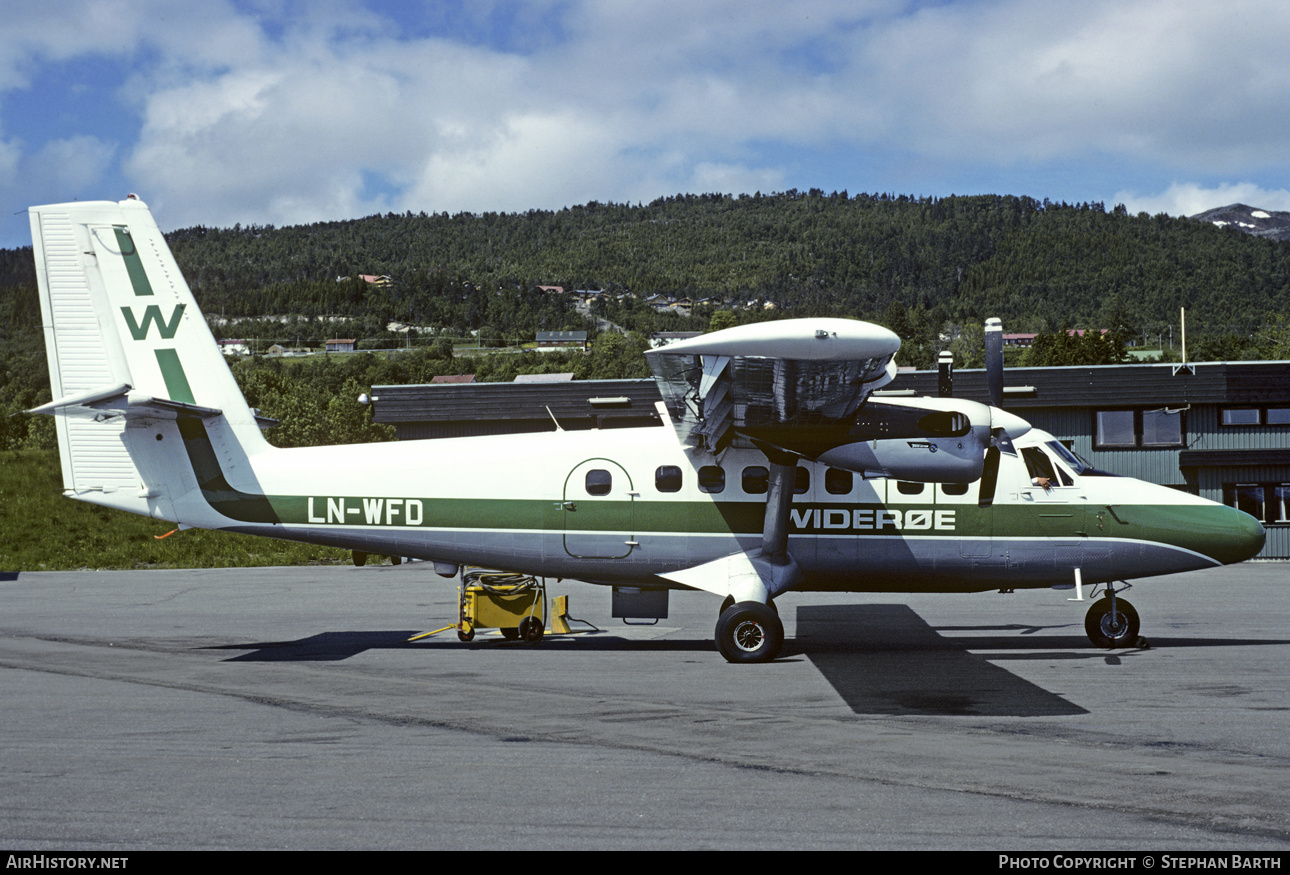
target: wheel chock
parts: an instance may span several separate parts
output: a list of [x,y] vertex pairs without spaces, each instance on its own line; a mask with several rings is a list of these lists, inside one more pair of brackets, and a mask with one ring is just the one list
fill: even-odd
[[572,631],[568,623],[568,596],[564,595],[553,598],[552,603],[551,630],[553,634],[568,634]]

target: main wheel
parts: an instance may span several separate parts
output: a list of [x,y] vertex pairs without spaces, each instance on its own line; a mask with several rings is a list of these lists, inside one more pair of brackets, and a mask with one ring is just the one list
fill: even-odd
[[724,610],[716,625],[715,636],[717,647],[727,661],[739,663],[764,662],[772,660],[780,653],[783,641],[783,626],[776,613],[771,607],[757,602],[739,602]]
[[[727,595],[721,604],[719,610],[719,616],[736,603],[734,597],[731,595]],[[767,602],[767,606],[778,616],[778,609],[774,601],[771,600]]]
[[1086,614],[1085,625],[1086,633],[1095,646],[1106,649],[1132,646],[1137,641],[1140,627],[1139,617],[1135,609],[1126,599],[1117,597],[1114,601],[1115,605],[1115,617],[1112,616],[1112,599],[1108,596],[1095,602]]
[[524,617],[520,622],[518,629],[518,636],[525,644],[534,645],[541,641],[544,634],[544,622],[533,617]]

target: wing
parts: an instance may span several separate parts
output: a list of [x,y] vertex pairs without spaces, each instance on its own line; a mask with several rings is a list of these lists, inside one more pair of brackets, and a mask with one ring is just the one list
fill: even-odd
[[910,480],[967,483],[981,478],[986,450],[1000,434],[1025,432],[1030,426],[1011,414],[966,399],[889,399],[872,397],[872,393],[894,379],[899,338],[883,327],[857,320],[825,318],[788,320],[736,327],[673,344],[646,354],[681,442],[718,454],[740,437],[765,451],[824,463],[868,476],[887,476]]

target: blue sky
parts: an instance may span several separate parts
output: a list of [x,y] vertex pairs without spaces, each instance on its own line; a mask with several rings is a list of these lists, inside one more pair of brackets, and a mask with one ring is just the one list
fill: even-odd
[[26,206],[78,199],[119,199],[133,191],[150,204],[164,230],[192,225],[291,224],[393,211],[468,212],[550,209],[595,200],[633,203],[680,192],[747,192],[813,188],[929,195],[1006,193],[1185,215],[1238,200],[1267,209],[1290,210],[1290,4],[1279,2],[968,0],[801,0],[792,4],[754,0],[462,0],[203,0],[0,0],[0,248],[29,244]]

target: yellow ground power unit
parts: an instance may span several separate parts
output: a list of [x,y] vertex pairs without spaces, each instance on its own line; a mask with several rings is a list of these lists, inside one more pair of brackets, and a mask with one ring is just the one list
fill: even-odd
[[458,636],[461,641],[471,641],[478,629],[497,628],[505,638],[536,645],[545,633],[545,584],[530,576],[472,568],[463,574],[460,598]]

